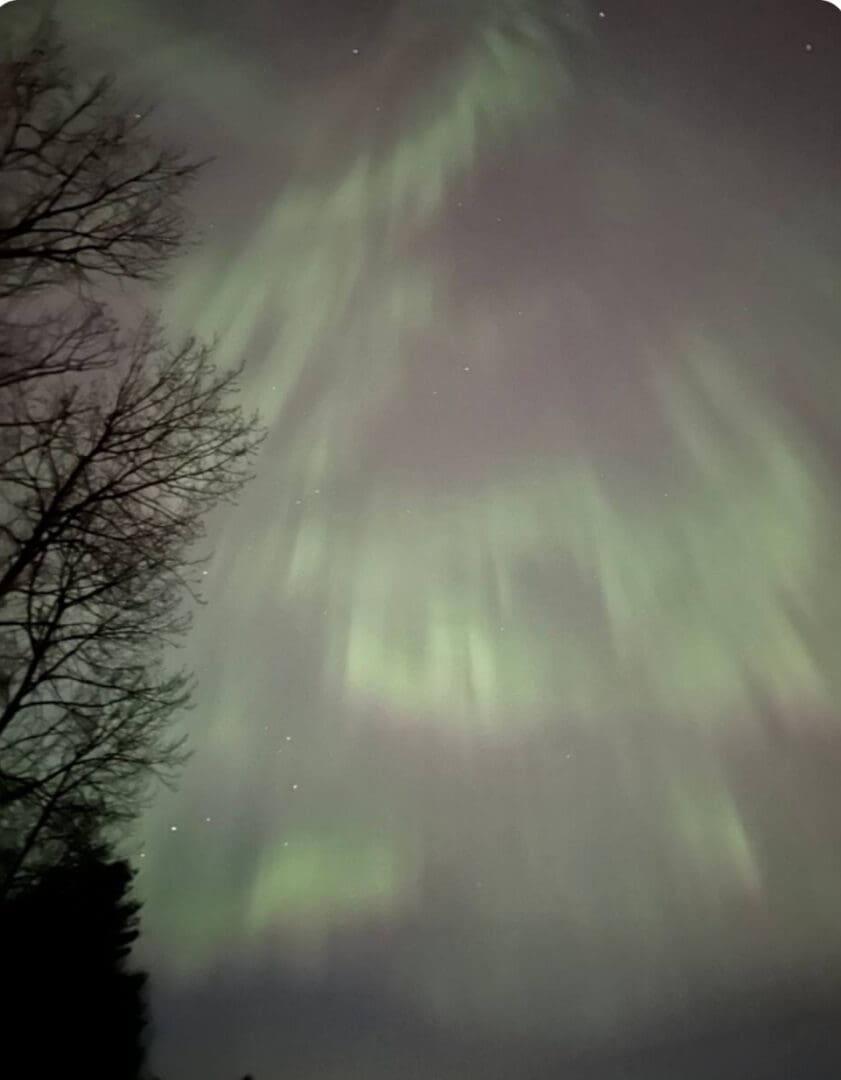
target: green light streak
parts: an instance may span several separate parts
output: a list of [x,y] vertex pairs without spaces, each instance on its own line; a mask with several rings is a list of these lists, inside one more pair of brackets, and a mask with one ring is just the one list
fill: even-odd
[[[548,710],[596,718],[633,700],[636,707],[671,712],[675,723],[750,713],[757,684],[778,704],[827,707],[832,690],[798,623],[797,612],[818,601],[815,569],[830,535],[824,511],[828,491],[813,463],[774,426],[767,403],[739,399],[737,386],[711,348],[686,360],[685,370],[700,372],[701,389],[686,378],[655,378],[675,437],[675,457],[683,463],[684,482],[674,492],[651,492],[648,499],[618,500],[585,461],[563,465],[536,485],[516,476],[485,490],[411,496],[401,489],[368,501],[365,515],[323,516],[310,504],[285,561],[276,537],[265,537],[277,557],[273,576],[280,592],[331,610],[331,677],[348,699],[373,699],[397,714],[420,716],[439,724],[509,723],[512,712],[542,722]],[[529,570],[536,565],[560,605],[570,603],[568,622],[529,586]]]
[[305,924],[311,929],[320,925],[326,927],[345,917],[388,911],[401,899],[414,879],[406,875],[393,845],[371,838],[349,836],[340,830],[327,836],[295,834],[291,840],[281,841],[266,853],[251,892],[247,921],[250,931],[257,932],[271,926]]
[[[453,377],[452,357],[462,354],[506,391],[521,377],[516,337],[505,324],[521,285],[509,282],[464,297],[441,238],[478,173],[524,147],[538,120],[562,118],[572,90],[550,28],[524,3],[463,5],[464,47],[394,113],[387,135],[375,124],[374,103],[388,96],[364,83],[350,104],[366,117],[328,146],[319,104],[286,103],[278,85],[277,142],[297,168],[242,249],[230,254],[208,246],[186,261],[169,310],[173,323],[207,337],[220,333],[219,364],[252,357],[245,396],[273,429],[273,442],[248,508],[214,539],[217,586],[203,679],[208,687],[200,738],[212,757],[210,773],[232,781],[231,806],[269,824],[256,854],[232,828],[196,857],[192,888],[171,899],[167,884],[182,870],[160,840],[144,875],[162,910],[156,932],[184,971],[245,940],[309,931],[313,951],[344,921],[410,912],[425,870],[446,856],[486,886],[464,902],[471,925],[462,937],[447,926],[394,973],[436,1014],[530,1024],[538,980],[566,967],[565,956],[540,956],[527,930],[549,916],[564,921],[567,942],[607,968],[617,941],[651,965],[662,997],[682,986],[677,954],[688,931],[699,954],[728,932],[732,901],[763,892],[762,851],[715,761],[717,734],[749,734],[769,703],[795,718],[832,711],[840,689],[833,651],[839,628],[831,584],[838,523],[833,487],[809,434],[761,388],[766,332],[678,334],[633,370],[669,469],[668,487],[639,459],[604,462],[575,437],[565,451],[526,430],[511,453],[468,426],[468,393]],[[605,872],[571,827],[590,805],[574,767],[544,772],[540,741],[579,726],[605,742],[593,847],[616,863]],[[475,451],[434,474],[409,436],[403,459],[387,460],[377,425],[411,403],[438,439],[437,412],[415,402],[434,387],[451,405],[452,447]],[[319,758],[319,783],[287,796],[293,765],[265,766],[265,713],[327,738],[341,765]],[[444,783],[426,758],[392,780],[394,730],[444,748],[508,754],[504,768],[475,780],[467,751],[457,780]],[[188,94],[210,100],[206,72],[226,72],[231,115],[265,118],[265,94],[254,94],[239,64],[204,42],[187,68]],[[548,284],[518,327],[550,311],[552,328],[579,302],[605,312],[568,265],[568,280]],[[619,220],[647,197],[635,165],[613,168],[593,183]],[[827,304],[838,294],[838,273],[799,251],[801,261]],[[614,999],[584,987],[581,1002],[597,1000],[601,1021],[644,990],[616,984]],[[587,424],[559,394],[557,425],[578,431]],[[627,387],[598,386],[620,416]],[[639,738],[637,718],[657,718],[658,738]],[[676,733],[696,756],[655,745]],[[185,59],[177,46],[153,70],[170,70]],[[307,665],[286,658],[299,635]],[[828,404],[835,401],[828,374],[817,371]],[[387,812],[387,839],[367,824]],[[365,738],[382,732],[384,749],[375,754]],[[499,857],[497,838],[516,832]],[[634,843],[647,836],[656,859]],[[148,825],[166,828],[163,810]]]

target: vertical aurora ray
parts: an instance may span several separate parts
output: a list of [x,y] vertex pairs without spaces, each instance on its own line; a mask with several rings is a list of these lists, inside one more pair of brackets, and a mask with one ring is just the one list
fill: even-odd
[[[669,1003],[695,983],[710,988],[841,948],[831,913],[841,896],[839,860],[828,860],[815,891],[787,882],[772,840],[819,863],[825,851],[797,815],[782,812],[794,781],[769,749],[766,718],[776,716],[779,738],[823,730],[837,700],[838,560],[832,431],[839,400],[830,364],[838,341],[838,261],[815,253],[804,227],[779,234],[743,197],[737,222],[718,175],[739,171],[738,155],[682,128],[678,112],[645,110],[609,85],[593,106],[576,80],[594,33],[550,4],[399,4],[360,64],[289,98],[278,70],[276,121],[247,77],[247,65],[208,39],[184,79],[185,99],[210,98],[202,68],[221,71],[242,145],[277,131],[278,190],[251,212],[252,228],[231,247],[209,242],[185,260],[168,306],[175,325],[218,336],[221,364],[248,356],[246,405],[257,405],[272,430],[258,478],[237,510],[214,524],[210,606],[190,645],[203,689],[191,733],[199,752],[180,796],[149,815],[145,878],[161,961],[188,980],[224,955],[274,950],[282,967],[295,939],[324,967],[342,934],[374,955],[378,976],[445,1022],[551,1030],[557,996],[571,1001],[569,1023],[598,1030]],[[189,842],[161,835],[172,818],[205,819],[213,826]],[[680,200],[706,207],[710,222],[688,229]],[[732,764],[755,747],[761,783]],[[375,939],[383,926],[405,947],[390,952]],[[152,70],[171,70],[177,50],[157,55]],[[761,792],[764,817],[749,812]]]

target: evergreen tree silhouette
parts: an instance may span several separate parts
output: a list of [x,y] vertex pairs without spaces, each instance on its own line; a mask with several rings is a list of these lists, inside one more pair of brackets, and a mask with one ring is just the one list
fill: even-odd
[[125,860],[110,859],[101,847],[76,856],[72,862],[48,870],[35,885],[7,900],[0,908],[0,954],[2,958],[2,1035],[0,1039],[0,1074],[11,1077],[84,1078],[88,1080],[137,1080],[141,1077],[144,1055],[142,1035],[146,1022],[145,973],[128,971],[127,960],[137,934],[139,904],[130,898],[133,873]]

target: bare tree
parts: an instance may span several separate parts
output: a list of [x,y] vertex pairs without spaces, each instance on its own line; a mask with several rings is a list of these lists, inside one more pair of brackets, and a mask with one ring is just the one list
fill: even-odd
[[53,23],[44,22],[21,55],[0,59],[0,297],[27,295],[57,284],[86,286],[99,275],[145,280],[157,279],[170,258],[185,241],[185,224],[180,199],[200,165],[187,162],[178,151],[159,150],[143,130],[144,114],[119,108],[108,77],[84,87],[66,68]]
[[117,331],[116,325],[103,306],[91,300],[83,299],[52,311],[42,306],[29,314],[20,311],[15,319],[0,317],[0,392],[10,386],[53,375],[63,375],[105,368],[112,365],[118,352]]
[[181,201],[202,163],[189,161],[176,149],[159,150],[144,130],[145,115],[120,105],[108,77],[86,86],[67,66],[54,24],[47,19],[28,41],[0,57],[0,389],[34,379],[108,367],[118,352],[115,322],[92,290],[107,279],[154,281],[163,278],[169,259],[185,244],[187,224]]
[[240,370],[217,375],[208,348],[190,339],[175,351],[166,347],[156,320],[148,318],[134,335],[122,336],[94,288],[108,279],[158,281],[186,235],[181,199],[199,167],[175,151],[160,151],[144,133],[142,113],[120,108],[108,78],[85,86],[67,70],[53,24],[44,22],[27,46],[0,60],[0,897],[74,849],[86,849],[103,830],[135,817],[154,776],[168,781],[184,758],[183,744],[171,734],[173,716],[191,703],[191,676],[165,670],[165,653],[191,625],[180,604],[187,593],[200,603],[191,552],[203,534],[203,516],[221,501],[230,501],[247,478],[247,466],[261,439],[255,416],[247,420],[232,402]]
[[221,501],[230,502],[247,478],[247,465],[262,439],[255,416],[247,419],[231,400],[241,369],[217,374],[209,348],[190,339],[177,349],[166,348],[156,323],[148,318],[108,372],[60,388],[44,382],[14,384],[8,388],[0,428],[0,812],[15,844],[5,852],[7,889],[76,832],[132,818],[152,776],[168,778],[183,759],[183,747],[169,732],[174,713],[188,706],[192,687],[186,672],[166,673],[163,652],[183,635],[191,623],[180,607],[186,591],[198,602],[196,569],[204,560],[190,555],[204,534],[203,517]]

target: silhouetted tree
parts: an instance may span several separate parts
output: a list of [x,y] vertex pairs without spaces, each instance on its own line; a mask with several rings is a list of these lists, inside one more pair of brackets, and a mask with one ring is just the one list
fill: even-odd
[[179,201],[199,165],[187,162],[179,152],[160,148],[143,132],[144,113],[119,108],[110,77],[87,84],[67,68],[53,22],[45,21],[23,46],[8,45],[0,61],[0,297],[16,296],[59,283],[87,284],[98,275],[154,281],[185,240],[185,225]]
[[78,852],[44,874],[37,883],[0,905],[0,953],[2,957],[2,1018],[0,1042],[0,1070],[5,1077],[82,1078],[86,1080],[136,1080],[141,1074],[144,1055],[142,1035],[146,1023],[145,974],[128,969],[128,956],[138,933],[139,904],[131,898],[132,872],[125,861],[109,858],[106,849],[99,847]]
[[181,742],[170,733],[173,715],[190,704],[191,676],[165,670],[163,653],[190,625],[180,606],[187,593],[199,602],[193,547],[204,535],[203,516],[239,491],[261,438],[256,416],[247,419],[233,401],[240,370],[217,374],[209,348],[191,339],[168,348],[156,319],[147,316],[136,331],[122,334],[95,287],[109,279],[154,281],[186,237],[181,198],[199,166],[175,151],[158,149],[143,131],[143,114],[119,107],[108,78],[84,85],[66,66],[53,24],[46,21],[24,45],[0,43],[0,988],[0,1076],[134,1080],[141,1074],[145,975],[127,970],[127,957],[137,933],[138,904],[130,898],[132,873],[101,840],[137,814],[152,778],[169,779],[185,756]]
[[230,400],[239,371],[216,374],[207,348],[191,340],[175,350],[167,349],[150,321],[138,333],[120,371],[87,387],[77,384],[49,395],[13,386],[5,403],[0,471],[0,811],[18,838],[15,853],[6,857],[5,889],[41,849],[49,860],[57,856],[71,822],[115,823],[133,816],[151,775],[169,776],[182,759],[180,743],[167,735],[173,713],[189,704],[191,685],[187,673],[165,673],[161,655],[191,624],[180,608],[185,590],[197,601],[195,568],[205,561],[187,554],[204,533],[203,516],[220,501],[230,501],[247,478],[246,466],[260,441],[256,416],[248,420]]
[[[115,353],[119,348],[115,323],[106,313],[102,306],[86,298],[50,308],[39,302],[37,311],[27,314],[22,311],[19,304],[0,306],[0,394],[4,388],[45,377],[106,368],[113,365]],[[15,307],[16,317],[10,317],[10,307]]]
[[160,149],[145,131],[146,111],[119,105],[109,77],[87,82],[69,69],[53,23],[47,19],[25,41],[5,40],[0,58],[0,388],[46,376],[96,369],[112,365],[117,328],[93,288],[105,279],[154,281],[163,277],[169,258],[185,243],[187,227],[182,199],[202,164],[187,160],[178,149]]
[[203,516],[221,501],[230,501],[248,477],[247,466],[261,439],[256,416],[247,419],[233,402],[240,370],[216,373],[209,348],[191,339],[176,348],[167,347],[156,319],[148,316],[134,333],[122,334],[91,290],[98,277],[156,278],[184,235],[178,199],[197,168],[171,152],[157,152],[139,129],[140,117],[125,118],[116,110],[108,79],[83,89],[64,68],[53,27],[47,22],[18,58],[4,58],[0,67],[0,896],[16,890],[98,834],[135,816],[152,777],[171,778],[183,758],[182,745],[169,734],[172,717],[191,700],[191,677],[163,669],[164,650],[189,628],[180,606],[186,592],[199,601],[192,548],[203,537]]

